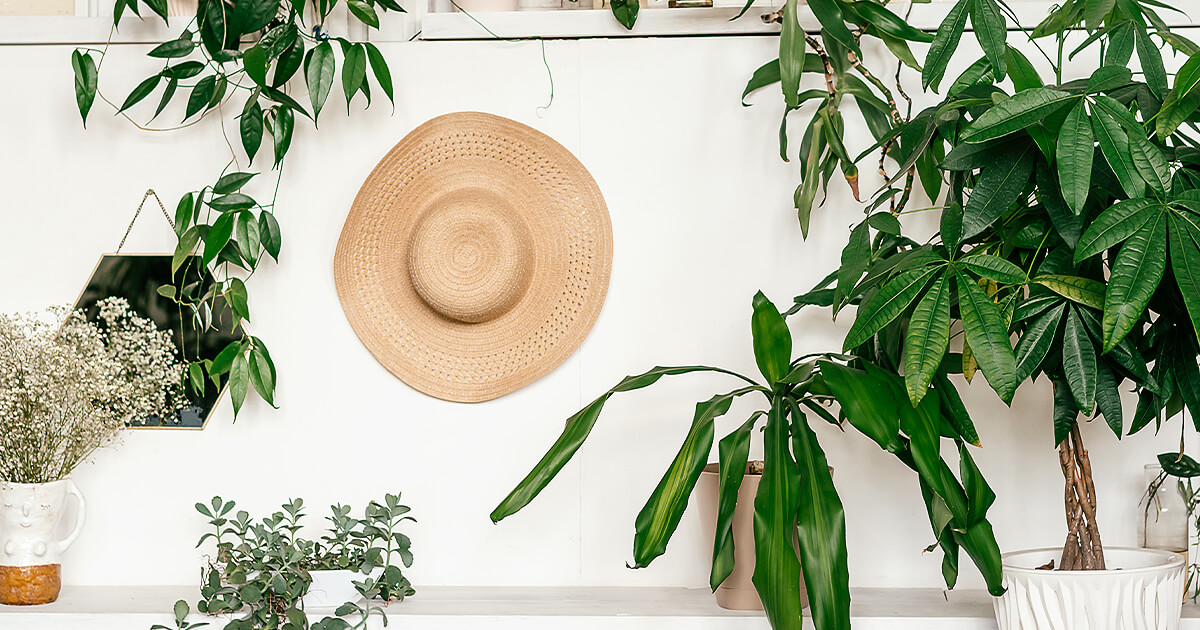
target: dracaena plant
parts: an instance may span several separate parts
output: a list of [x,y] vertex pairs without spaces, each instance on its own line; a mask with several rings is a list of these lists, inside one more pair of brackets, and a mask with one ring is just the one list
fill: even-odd
[[[942,100],[901,127],[902,142],[895,156],[902,165],[936,164],[918,171],[940,214],[940,232],[926,243],[902,237],[899,224],[879,212],[853,228],[839,267],[812,291],[799,297],[793,311],[815,303],[838,311],[850,303],[858,306],[843,348],[903,377],[909,406],[920,406],[933,384],[956,372],[971,380],[978,370],[1003,401],[1010,402],[1020,382],[1044,376],[1053,384],[1054,437],[1067,487],[1065,511],[1069,530],[1060,569],[1104,569],[1090,462],[1076,422],[1081,417],[1102,417],[1118,438],[1161,423],[1186,407],[1196,419],[1200,409],[1197,329],[1200,324],[1200,143],[1193,133],[1200,101],[1200,47],[1170,30],[1156,12],[1154,0],[1072,0],[1064,3],[1028,34],[1022,34],[1053,71],[1045,76],[1003,41],[1000,55],[990,48],[948,87]],[[925,84],[935,89],[962,32],[964,11],[974,11],[977,0],[960,0],[939,30],[925,64]],[[1098,48],[1101,64],[1075,76],[1064,76],[1066,58]],[[1139,402],[1127,424],[1120,395],[1123,386],[1136,390]],[[1162,50],[1189,57],[1173,78],[1166,70]],[[1080,29],[1087,33],[1077,48],[1066,49],[1067,34]],[[1136,75],[1128,67],[1136,52],[1141,70]]]
[[[774,630],[794,630],[803,627],[798,582],[802,572],[811,604],[813,623],[818,630],[849,629],[849,594],[845,524],[842,503],[812,424],[824,422],[854,428],[915,472],[933,529],[944,552],[943,571],[951,586],[958,573],[959,549],[964,549],[983,574],[992,593],[1001,594],[999,551],[985,514],[995,497],[966,448],[979,440],[956,392],[944,379],[933,383],[919,405],[909,404],[901,378],[862,359],[832,353],[792,358],[792,340],[783,316],[761,292],[752,301],[753,352],[762,377],[761,381],[726,369],[706,366],[660,367],[626,378],[566,421],[565,430],[542,459],[490,515],[495,522],[518,512],[538,495],[582,446],[611,396],[651,386],[663,377],[698,372],[717,372],[740,382],[740,386],[698,404],[683,444],[635,521],[634,567],[645,567],[666,550],[714,444],[717,422],[740,396],[760,397],[761,407],[719,441],[719,505],[709,585],[715,590],[732,572],[734,560],[732,519],[756,427],[763,422],[764,471],[755,502],[755,564],[753,581]],[[959,477],[940,454],[944,437],[959,445]]]
[[[211,115],[222,119],[221,130],[236,129],[235,139],[225,138],[231,157],[210,184],[182,196],[176,207],[174,223],[177,238],[173,266],[177,284],[160,287],[159,292],[190,314],[201,329],[222,318],[213,310],[227,307],[235,329],[243,333],[211,361],[194,361],[188,365],[188,384],[201,396],[207,381],[220,388],[227,374],[235,417],[251,388],[274,406],[276,369],[266,344],[243,326],[252,319],[246,281],[268,257],[278,261],[283,241],[275,201],[298,117],[310,119],[314,125],[332,90],[341,54],[340,81],[348,112],[359,93],[369,107],[373,86],[393,102],[393,84],[388,64],[379,49],[369,42],[354,42],[328,30],[325,24],[340,0],[197,0],[196,12],[176,38],[157,45],[146,55],[163,63],[158,71],[138,84],[122,101],[109,100],[99,88],[99,73],[109,49],[79,48],[72,53],[76,101],[85,126],[97,96],[136,128],[147,131],[179,131]],[[378,29],[380,12],[404,10],[395,0],[344,0],[349,14],[360,23]],[[140,17],[145,9],[167,22],[167,0],[115,0],[113,27],[132,14]],[[275,172],[266,196],[252,197],[256,172],[249,170],[256,158],[273,165]],[[185,283],[191,264],[208,266],[218,280],[205,291],[200,283]],[[183,124],[166,127],[150,126],[173,103],[184,104]],[[290,95],[303,83],[306,87],[310,109]],[[152,114],[147,99],[158,93]]]

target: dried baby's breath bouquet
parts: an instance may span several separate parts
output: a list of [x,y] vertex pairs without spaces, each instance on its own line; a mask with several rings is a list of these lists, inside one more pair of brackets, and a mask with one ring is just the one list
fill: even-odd
[[185,402],[182,384],[183,365],[179,360],[169,332],[158,329],[152,321],[137,315],[123,298],[109,298],[99,302],[99,321],[89,322],[84,312],[54,306],[41,313],[14,315],[0,314],[0,480],[21,483],[48,483],[65,477],[96,450],[114,441],[129,422],[139,422],[152,414],[169,420]]

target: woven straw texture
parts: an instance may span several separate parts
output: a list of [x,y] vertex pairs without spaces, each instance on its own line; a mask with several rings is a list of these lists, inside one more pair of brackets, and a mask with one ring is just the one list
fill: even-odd
[[514,391],[550,372],[578,348],[599,315],[608,288],[612,251],[611,225],[605,202],[593,178],[571,153],[543,133],[510,120],[485,113],[453,113],[430,120],[405,137],[382,159],[360,189],[341,234],[335,256],[335,280],[342,307],[358,337],[383,366],[413,388],[446,401],[483,402]]

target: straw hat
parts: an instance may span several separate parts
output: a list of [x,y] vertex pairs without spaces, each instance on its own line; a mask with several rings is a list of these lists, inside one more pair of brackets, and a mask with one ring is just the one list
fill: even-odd
[[601,311],[609,280],[612,248],[610,219],[599,188],[578,159],[552,139],[531,128],[505,118],[474,112],[449,114],[426,122],[403,139],[382,159],[360,189],[342,231],[335,255],[335,279],[340,301],[353,329],[370,352],[397,377],[424,393],[449,401],[478,402],[500,397],[539,378],[564,361],[582,342]]

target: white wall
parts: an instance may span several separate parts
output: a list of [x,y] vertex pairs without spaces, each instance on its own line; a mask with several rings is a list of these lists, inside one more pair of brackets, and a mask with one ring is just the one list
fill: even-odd
[[[749,73],[774,55],[775,38],[727,38],[555,41],[544,44],[556,90],[552,107],[540,43],[424,42],[384,45],[399,91],[394,115],[384,103],[347,119],[333,94],[319,133],[300,124],[278,201],[285,245],[279,266],[267,265],[251,282],[254,333],[268,341],[279,369],[278,411],[253,400],[234,425],[226,402],[204,432],[136,431],[75,474],[90,503],[90,522],[63,567],[67,584],[185,584],[197,580],[199,553],[193,547],[205,525],[191,504],[218,494],[260,514],[290,497],[304,496],[316,521],[333,501],[359,505],[388,491],[401,491],[420,522],[411,528],[417,558],[411,576],[419,585],[705,585],[708,553],[694,511],[687,514],[667,554],[647,570],[628,571],[634,518],[686,433],[693,405],[729,383],[706,377],[680,377],[613,400],[583,452],[527,510],[494,527],[486,515],[556,437],[565,418],[625,375],[659,364],[708,363],[755,373],[748,328],[750,297],[760,288],[784,306],[832,268],[859,209],[840,184],[816,213],[810,241],[802,242],[790,202],[797,167],[777,157],[776,135],[781,104],[773,88],[744,109],[737,99]],[[479,405],[450,404],[421,395],[394,378],[361,346],[342,314],[332,280],[332,252],[351,200],[374,163],[409,130],[433,116],[457,110],[482,110],[513,118],[549,133],[583,160],[605,192],[615,233],[612,281],[604,311],[582,349],[547,377],[504,398]],[[72,300],[100,254],[114,250],[144,189],[154,187],[168,204],[208,182],[230,158],[215,119],[176,134],[137,132],[98,101],[85,133],[75,112],[68,47],[0,47],[0,75],[7,90],[0,102],[0,311],[28,310]],[[937,586],[940,557],[921,552],[932,540],[914,475],[863,437],[823,426],[819,431],[847,511],[852,582],[856,585]],[[1061,479],[1052,447],[1049,394],[1044,384],[1023,386],[1010,410],[980,380],[967,395],[985,445],[977,459],[1000,497],[990,515],[1004,549],[1062,544]],[[1178,442],[1179,418],[1158,437],[1145,433],[1118,445],[1103,425],[1085,427],[1101,493],[1100,516],[1107,545],[1133,545],[1142,465]],[[101,72],[101,89],[118,101],[151,69],[141,45],[115,48]],[[816,311],[792,321],[798,352],[838,349],[845,324]],[[168,251],[174,242],[165,221],[150,211],[136,226],[125,251]],[[718,428],[731,429],[751,410],[740,402]],[[982,586],[973,568],[964,568],[963,586]],[[961,52],[955,62],[964,68],[975,56]],[[851,144],[869,144],[862,129]]]

